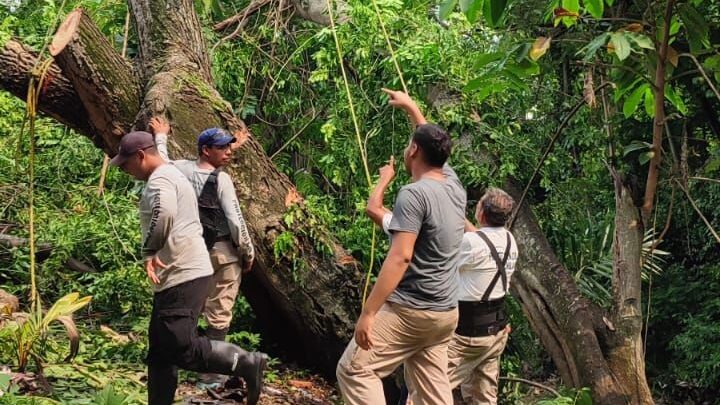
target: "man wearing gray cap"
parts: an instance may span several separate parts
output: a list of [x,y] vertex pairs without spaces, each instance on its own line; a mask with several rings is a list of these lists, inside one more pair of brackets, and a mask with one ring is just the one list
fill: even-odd
[[148,405],[168,405],[172,403],[177,385],[178,367],[193,371],[232,375],[244,378],[248,388],[247,404],[256,404],[260,394],[268,356],[257,352],[250,353],[237,346],[221,341],[212,340],[198,334],[197,325],[212,279],[213,270],[203,237],[195,193],[187,178],[175,167],[166,163],[156,148],[153,137],[150,133],[138,131],[125,135],[121,140],[118,154],[111,160],[112,164],[139,180],[147,182],[140,199],[140,217],[142,236],[142,251],[145,269],[154,289],[153,305],[149,328],[148,381]]

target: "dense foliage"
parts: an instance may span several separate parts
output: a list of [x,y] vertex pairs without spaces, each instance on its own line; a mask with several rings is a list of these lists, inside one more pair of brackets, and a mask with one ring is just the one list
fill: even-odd
[[[418,97],[429,117],[449,129],[458,147],[451,160],[469,190],[471,209],[486,185],[501,185],[508,176],[530,186],[528,197],[554,249],[589,298],[601,305],[609,305],[614,197],[608,165],[612,163],[644,186],[652,139],[652,46],[662,8],[577,0],[500,2],[456,1],[444,1],[439,9],[431,2],[415,0],[376,0],[410,93]],[[363,211],[368,189],[331,30],[279,10],[275,1],[255,12],[235,38],[226,39],[227,32],[213,32],[211,24],[245,9],[249,0],[209,0],[197,3],[211,52],[216,87],[248,124],[278,167],[289,176],[314,212],[359,260],[368,263],[372,228]],[[674,66],[667,96],[668,132],[655,213],[648,238],[650,245],[671,218],[659,248],[672,254],[646,260],[659,266],[647,272],[645,306],[650,312],[647,325],[648,369],[656,391],[683,396],[716,390],[720,376],[720,291],[719,246],[709,229],[720,229],[720,125],[716,114],[720,102],[689,57],[681,57]],[[93,296],[92,304],[79,316],[86,325],[80,360],[93,370],[108,370],[97,361],[127,363],[130,370],[140,368],[150,292],[137,260],[139,239],[136,205],[141,185],[111,168],[103,195],[96,193],[103,156],[90,142],[46,118],[37,125],[36,198],[38,241],[52,243],[52,255],[40,265],[40,296],[49,302],[73,290]],[[393,155],[400,160],[410,129],[404,116],[389,109],[379,88],[401,86],[371,2],[351,0],[347,22],[337,29],[371,172]],[[48,0],[0,2],[0,45],[12,35],[40,50],[57,20],[75,6],[85,7],[107,36],[121,49],[126,8],[124,1],[70,0],[63,2]],[[0,219],[15,236],[27,237],[27,137],[20,137],[25,104],[5,92],[0,95]],[[676,52],[696,55],[716,88],[720,83],[720,7],[712,1],[681,2],[673,25]],[[547,380],[554,371],[516,304],[512,304],[514,334],[504,361],[503,373]],[[0,285],[20,297],[28,296],[28,250],[0,248]],[[546,159],[541,156],[573,107],[584,102],[585,90],[612,81],[598,97],[595,108],[581,108],[563,129]],[[117,330],[135,334],[132,343],[117,344],[96,325],[109,322]],[[66,267],[70,257],[86,264],[93,270],[82,274]],[[236,325],[250,325],[248,305],[241,301]],[[518,399],[518,387],[510,383],[504,387],[507,399]],[[408,177],[401,169],[387,202]],[[256,335],[244,333],[235,338],[258,345]],[[135,40],[131,29],[128,54],[135,55]],[[381,260],[388,243],[382,240],[378,249]],[[644,20],[639,31],[628,20]],[[0,357],[0,364],[12,364],[12,359]],[[123,392],[133,392],[131,379]]]

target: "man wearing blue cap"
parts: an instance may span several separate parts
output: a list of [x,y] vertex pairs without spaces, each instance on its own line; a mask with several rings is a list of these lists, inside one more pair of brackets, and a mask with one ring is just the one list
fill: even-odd
[[263,353],[248,352],[237,346],[222,341],[212,340],[198,334],[197,325],[213,276],[213,269],[203,238],[203,229],[199,218],[197,200],[192,185],[176,167],[167,163],[159,153],[150,133],[137,131],[125,135],[121,140],[118,153],[110,162],[137,179],[147,182],[140,199],[140,220],[142,235],[142,251],[146,273],[153,284],[154,293],[149,328],[148,375],[148,405],[169,405],[173,402],[177,383],[178,368],[207,373],[215,373],[243,377],[248,387],[248,404],[256,404],[260,395],[267,358]]
[[[161,156],[176,167],[191,183],[196,193],[206,246],[209,251],[214,272],[212,285],[210,289],[203,313],[208,325],[206,335],[212,340],[224,341],[232,319],[232,309],[239,290],[242,274],[250,270],[254,259],[254,248],[230,176],[221,169],[229,163],[233,151],[239,144],[236,138],[217,128],[210,128],[199,134],[197,142],[198,160],[180,160],[170,161],[167,151],[167,141],[170,130],[169,122],[160,117],[153,117],[149,123],[149,127],[155,134],[155,143]],[[200,375],[200,385],[208,387],[218,387],[224,380],[223,375]]]

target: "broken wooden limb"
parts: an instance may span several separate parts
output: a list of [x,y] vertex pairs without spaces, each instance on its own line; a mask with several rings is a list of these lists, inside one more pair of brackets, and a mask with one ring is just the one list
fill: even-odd
[[77,9],[68,15],[56,33],[49,48],[51,54],[66,76],[72,83],[88,114],[88,118],[92,127],[103,139],[108,155],[114,156],[121,137],[132,128],[141,100],[139,81],[130,63],[119,54],[82,9]]
[[[93,132],[88,122],[88,115],[70,80],[65,76],[58,65],[53,64],[48,71],[40,95],[38,109],[43,113],[48,115],[78,132],[92,136]],[[0,51],[0,88],[4,89],[21,99],[26,100],[31,71],[38,62],[38,54],[29,47],[14,39],[10,39]]]

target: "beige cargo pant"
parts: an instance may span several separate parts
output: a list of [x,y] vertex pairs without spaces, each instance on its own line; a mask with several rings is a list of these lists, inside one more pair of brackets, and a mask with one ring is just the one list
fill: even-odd
[[213,279],[205,305],[203,313],[208,325],[216,329],[224,329],[229,327],[232,320],[232,310],[238,293],[242,275],[242,271],[240,263],[240,259],[235,248],[230,241],[218,241],[209,252],[214,272]]
[[371,338],[374,346],[367,351],[358,347],[354,339],[349,343],[337,366],[336,374],[345,405],[372,405],[385,403],[381,379],[391,374],[400,364],[404,362],[406,382],[414,387],[411,399],[415,405],[452,405],[452,396],[447,373],[447,346],[457,323],[458,315],[456,310],[446,312],[418,310],[387,302],[376,315]]
[[462,397],[467,404],[478,405],[495,405],[497,401],[497,394],[500,363],[500,358],[508,340],[509,328],[506,328],[495,335],[480,337],[466,337],[454,333],[448,348],[448,375],[452,389],[460,385]]

